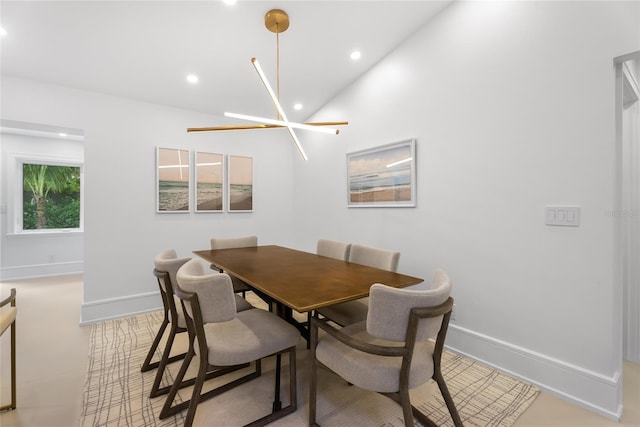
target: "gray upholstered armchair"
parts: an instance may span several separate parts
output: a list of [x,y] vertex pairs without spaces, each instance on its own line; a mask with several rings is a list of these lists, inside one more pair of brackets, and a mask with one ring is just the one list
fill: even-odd
[[[396,272],[400,256],[400,252],[357,244],[352,244],[348,256],[348,261],[354,263],[360,264],[389,271]],[[368,308],[368,298],[362,298],[357,300],[345,302],[318,309],[318,313],[338,324],[344,326],[356,323],[366,319]]]
[[[451,282],[446,272],[436,270],[431,290],[416,290],[398,289],[379,284],[371,285],[369,307],[366,321],[340,328],[333,327],[331,322],[316,315],[312,320],[311,331],[312,365],[311,369],[309,425],[316,426],[317,370],[319,366],[329,369],[353,385],[385,395],[402,405],[405,426],[410,427],[414,425],[414,416],[427,426],[436,425],[410,403],[409,390],[426,383],[431,377],[437,382],[455,425],[461,427],[462,423],[441,372],[440,362],[453,303],[450,296]],[[325,332],[319,337],[319,329]]]
[[[163,320],[157,332],[153,342],[141,367],[141,372],[145,372],[153,369],[158,368],[150,393],[150,398],[168,392],[168,388],[159,388],[167,364],[183,359],[187,353],[179,354],[169,357],[176,334],[188,331],[180,303],[174,295],[173,288],[176,278],[176,274],[179,268],[191,258],[185,257],[177,257],[176,251],[172,249],[166,249],[157,254],[154,259],[155,271],[164,272],[167,276],[163,279],[156,274],[163,305],[164,315]],[[169,325],[169,332],[163,353],[158,361],[152,362],[160,341]]]
[[348,261],[349,259],[350,250],[352,245],[349,243],[334,240],[324,239],[318,239],[316,249],[316,254],[344,261]]
[[[150,397],[155,397],[162,394],[166,394],[171,386],[161,388],[160,386],[167,364],[175,362],[184,358],[186,353],[170,356],[176,334],[188,331],[180,300],[174,294],[177,272],[182,265],[189,261],[190,257],[178,257],[175,249],[165,249],[154,257],[154,275],[156,276],[163,304],[164,317],[146,357],[141,367],[141,373],[158,368],[150,393]],[[152,362],[160,342],[169,325],[169,331],[164,349],[158,361]],[[240,311],[253,308],[250,304],[239,296],[236,296],[236,307]]]
[[[273,412],[253,422],[251,426],[262,426],[295,411],[297,406],[296,367],[296,345],[301,338],[297,329],[271,312],[255,309],[237,312],[236,301],[230,277],[224,273],[205,274],[203,264],[194,258],[178,270],[175,293],[181,299],[189,332],[189,349],[160,414],[161,419],[188,408],[185,427],[192,425],[199,402],[212,397],[261,375],[261,359],[276,354],[275,393]],[[171,406],[191,361],[197,353],[199,362],[196,379],[190,400]],[[201,394],[205,379],[221,375],[245,366],[254,362],[254,371]],[[280,402],[280,356],[288,352],[289,370],[289,405],[283,408]]]
[[[223,249],[227,249],[247,247],[256,247],[258,242],[257,236],[246,236],[248,237],[226,238],[210,238],[210,245],[212,250]],[[231,275],[232,285],[233,283],[234,292],[239,293],[244,297],[246,292],[252,289],[247,284],[238,278]],[[212,268],[217,270],[213,265]]]

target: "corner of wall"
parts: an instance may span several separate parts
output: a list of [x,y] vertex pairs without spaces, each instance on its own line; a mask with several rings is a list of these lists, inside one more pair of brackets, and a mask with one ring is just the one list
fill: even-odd
[[147,293],[109,299],[99,300],[81,304],[80,325],[82,326],[108,320],[162,309],[162,305],[159,292],[151,292]]
[[456,325],[450,325],[447,337],[447,347],[454,351],[537,386],[541,389],[562,399],[615,421],[620,421],[622,414],[622,387],[621,372],[615,372],[611,377],[579,366],[490,337]]

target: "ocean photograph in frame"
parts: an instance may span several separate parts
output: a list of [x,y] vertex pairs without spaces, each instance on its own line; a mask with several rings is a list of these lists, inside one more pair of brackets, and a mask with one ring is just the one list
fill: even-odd
[[166,148],[157,147],[157,204],[156,208],[158,213],[188,213],[190,210],[190,154],[189,150]]
[[348,200],[348,207],[416,207],[415,139],[408,139],[398,142],[347,154]]
[[253,212],[253,158],[233,155],[228,155],[228,189],[227,193],[228,203],[228,212]]
[[224,165],[223,161],[224,157],[222,154],[203,152],[195,152],[195,212],[222,212],[224,208]]

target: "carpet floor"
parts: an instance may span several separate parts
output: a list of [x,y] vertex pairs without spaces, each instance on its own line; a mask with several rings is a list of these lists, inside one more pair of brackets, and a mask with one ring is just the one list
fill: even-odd
[[[157,371],[141,373],[140,368],[162,319],[162,311],[107,321],[92,326],[80,426],[143,426],[158,427],[183,425],[185,412],[160,421],[158,415],[165,400],[164,396],[153,398],[147,397]],[[511,426],[536,398],[540,392],[537,388],[460,355],[447,351],[443,355],[443,374],[464,424],[468,426]],[[317,421],[324,427],[351,427],[355,426],[400,427],[404,425],[400,407],[388,398],[349,385],[332,373],[320,369],[318,387]],[[194,425],[230,427],[243,425],[270,412],[274,380],[274,357],[264,360],[262,376],[200,404],[197,409]],[[296,412],[273,423],[273,426],[307,426],[308,404],[308,381],[310,355],[302,339],[297,349],[298,408]],[[435,383],[431,382],[411,391],[412,402],[438,425],[452,426],[446,406]],[[287,357],[283,357],[282,399],[285,406],[288,394]],[[163,386],[171,383],[182,362],[177,362],[169,365],[163,380]],[[186,334],[178,334],[171,354],[183,352],[186,348]],[[205,390],[246,371],[239,371],[223,378],[207,381]],[[190,388],[184,388],[178,395],[176,402],[190,399]],[[194,359],[186,378],[193,377],[198,361]]]

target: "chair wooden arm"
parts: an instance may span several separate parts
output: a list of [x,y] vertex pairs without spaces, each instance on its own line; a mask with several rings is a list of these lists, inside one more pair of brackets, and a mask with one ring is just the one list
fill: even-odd
[[16,289],[12,287],[10,296],[9,296],[0,302],[0,307],[2,307],[9,303],[11,303],[11,306],[15,307],[16,303]]
[[329,319],[320,319],[317,313],[312,320],[311,328],[320,328],[333,337],[344,344],[357,350],[372,354],[384,356],[399,357],[403,356],[407,354],[407,348],[405,345],[399,346],[387,346],[377,345],[358,340],[344,333],[338,329],[328,324]]
[[356,339],[344,333],[340,329],[329,324],[330,320],[326,318],[321,319],[316,313],[312,319],[311,324],[311,328],[321,329],[342,343],[357,350],[376,355],[396,357],[405,355],[412,350],[414,344],[417,331],[418,322],[420,319],[444,316],[443,321],[444,328],[441,328],[436,341],[436,346],[438,359],[441,353],[444,343],[444,336],[453,304],[453,300],[450,296],[445,302],[437,306],[431,307],[417,307],[411,309],[407,330],[406,340],[403,345],[393,346],[386,346],[373,344]]

